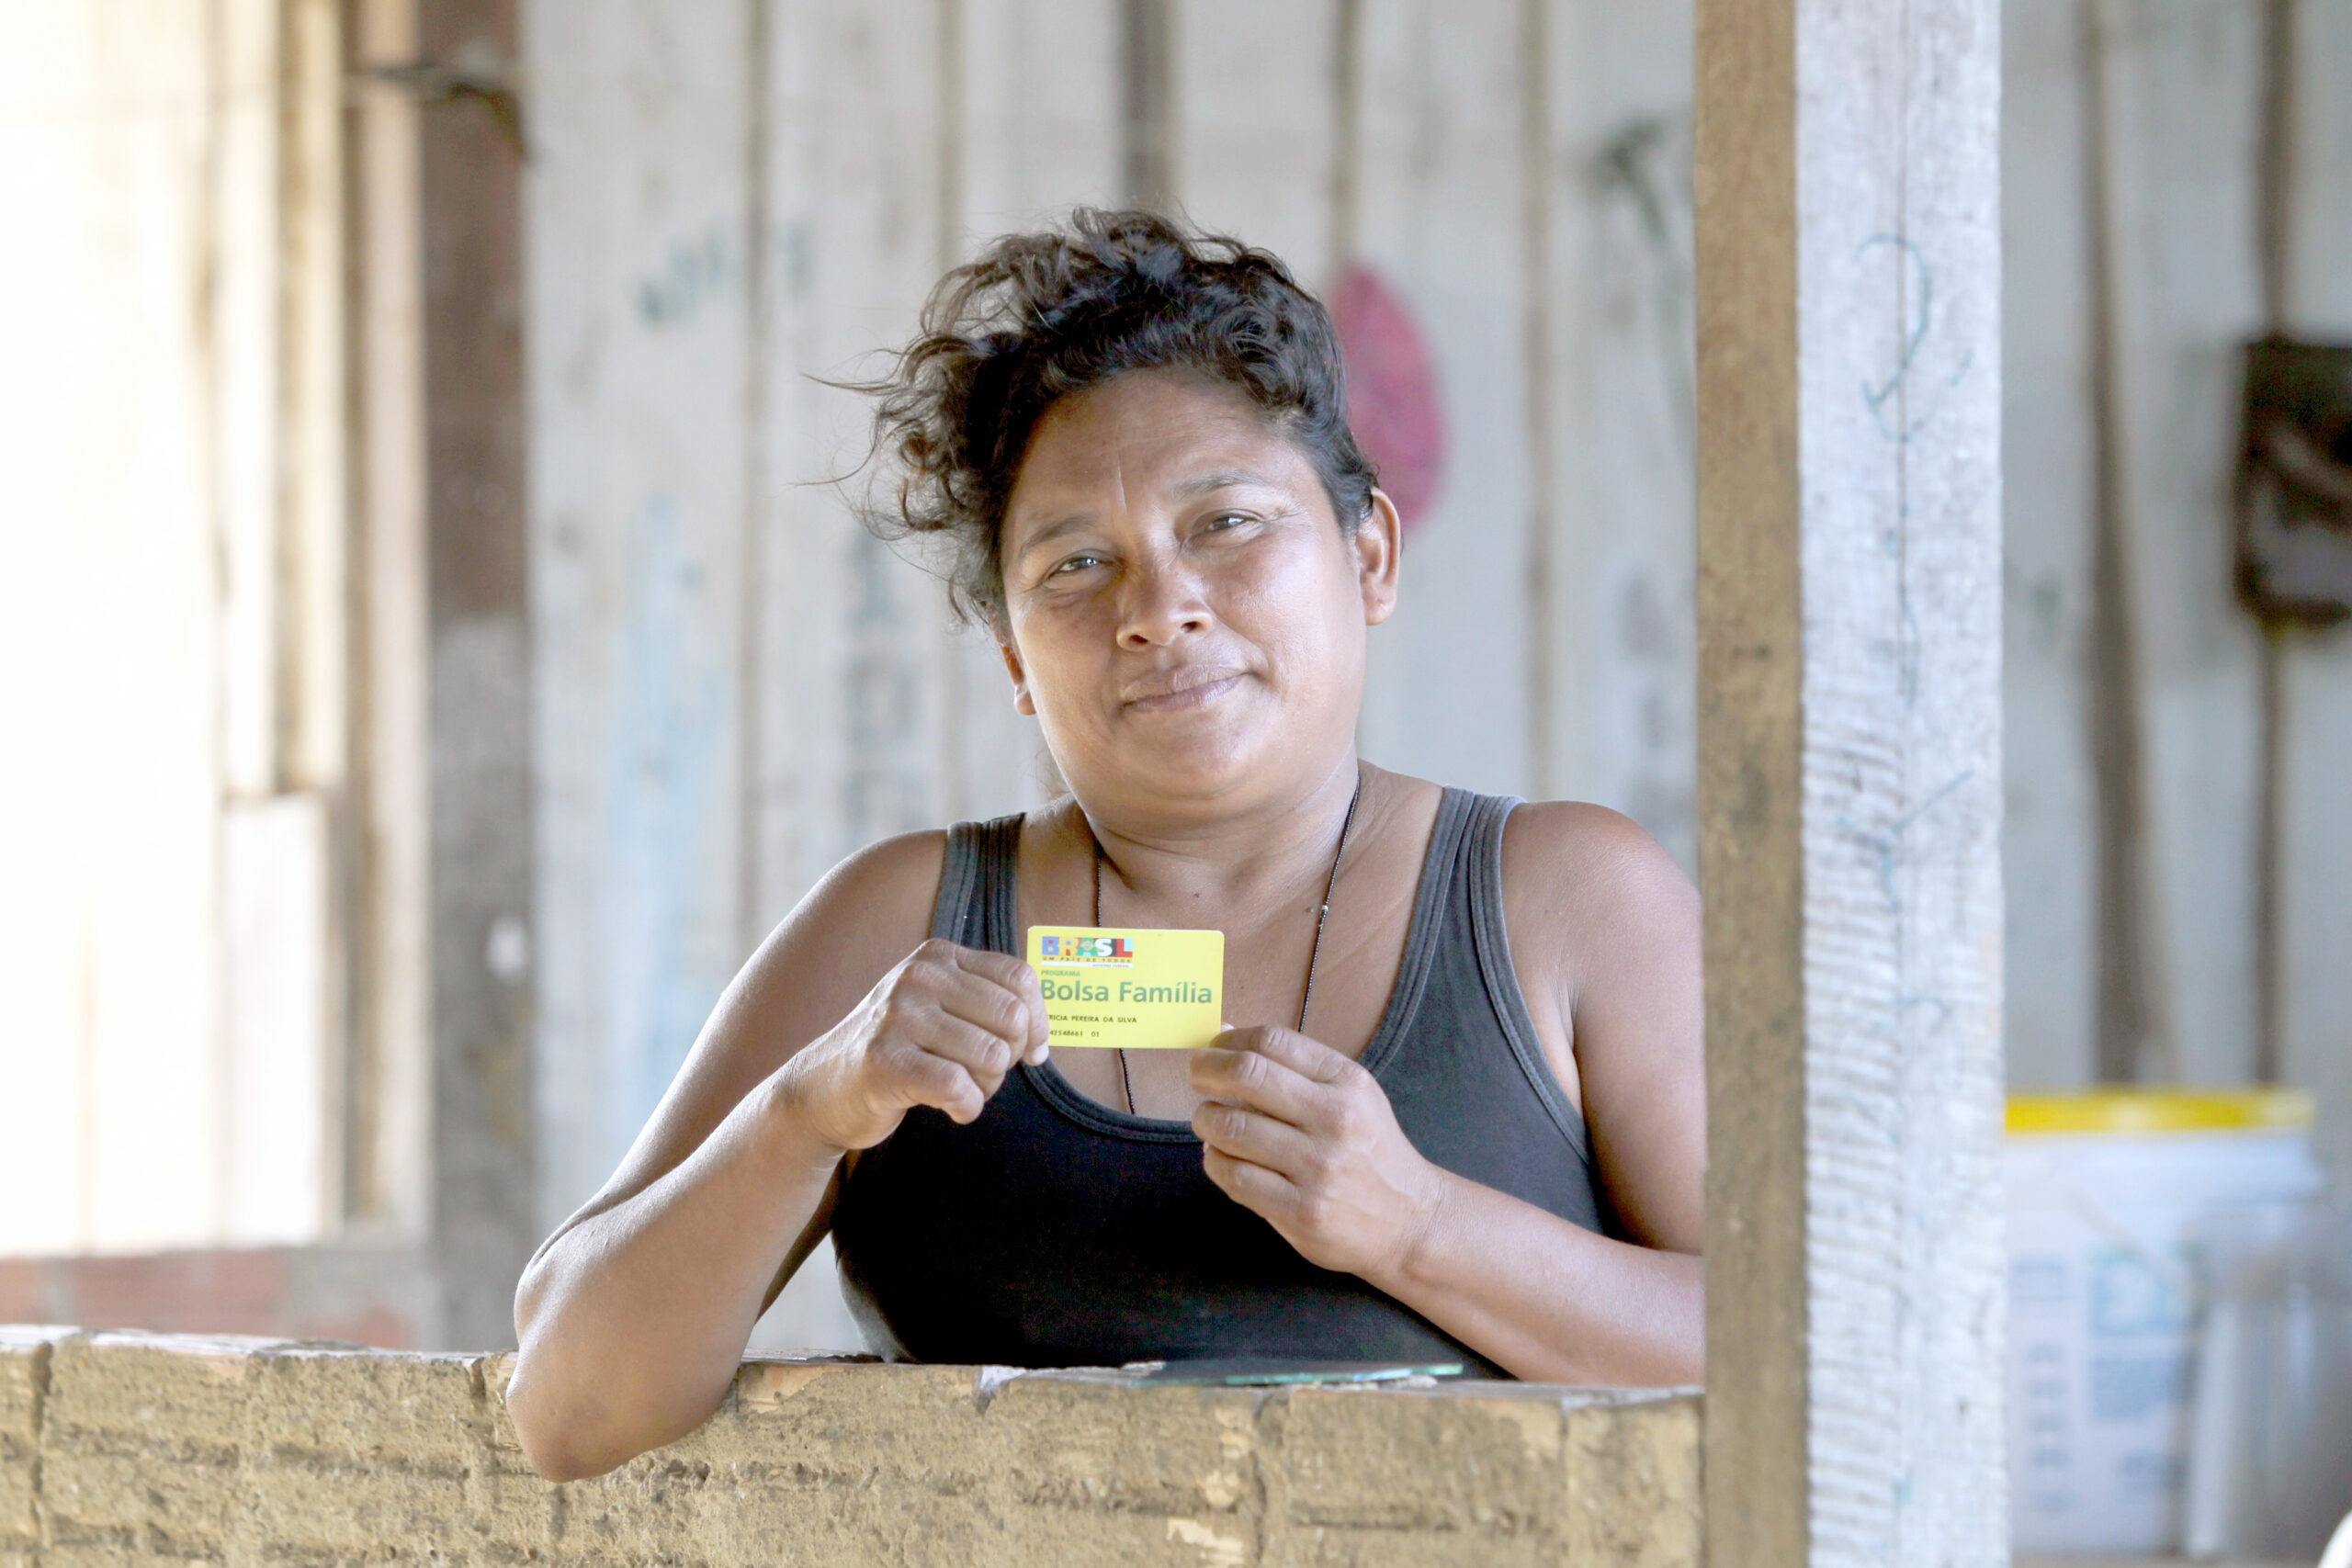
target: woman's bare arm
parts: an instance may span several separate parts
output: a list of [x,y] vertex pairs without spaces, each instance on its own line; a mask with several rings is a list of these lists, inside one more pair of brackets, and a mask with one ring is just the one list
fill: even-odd
[[1649,1385],[1698,1382],[1703,1371],[1703,1282],[1699,1250],[1703,1212],[1704,1104],[1697,894],[1666,852],[1634,825],[1596,808],[1553,807],[1515,813],[1505,850],[1506,885],[1532,892],[1526,906],[1512,898],[1511,940],[1537,950],[1515,966],[1549,977],[1555,988],[1530,1002],[1558,1006],[1574,1023],[1574,1069],[1600,1179],[1633,1241],[1612,1240],[1429,1163],[1409,1145],[1375,1080],[1351,1058],[1285,1030],[1240,1030],[1194,1063],[1193,1086],[1211,1100],[1195,1116],[1212,1179],[1273,1224],[1311,1261],[1360,1275],[1521,1378],[1589,1384]]
[[526,1453],[542,1473],[560,1480],[595,1473],[693,1429],[724,1396],[756,1318],[827,1229],[843,1151],[880,1142],[910,1104],[931,1104],[968,1122],[1018,1056],[1043,1051],[1046,1023],[1033,976],[1010,959],[923,941],[943,862],[944,838],[932,832],[889,841],[857,855],[831,874],[768,939],[727,991],[655,1115],[604,1190],[544,1244],[525,1271],[515,1303],[521,1353],[507,1401]]

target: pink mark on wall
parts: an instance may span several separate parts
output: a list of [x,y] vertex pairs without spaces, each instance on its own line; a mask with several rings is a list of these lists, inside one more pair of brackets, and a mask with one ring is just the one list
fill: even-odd
[[1447,454],[1447,434],[1431,358],[1421,333],[1401,295],[1367,265],[1357,263],[1345,270],[1329,294],[1329,306],[1339,337],[1349,380],[1349,423],[1362,450],[1379,470],[1381,486],[1391,498],[1408,531],[1425,516],[1442,486]]

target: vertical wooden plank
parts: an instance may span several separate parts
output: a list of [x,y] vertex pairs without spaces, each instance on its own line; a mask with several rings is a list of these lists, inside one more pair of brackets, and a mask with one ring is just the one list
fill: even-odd
[[289,780],[320,821],[315,877],[321,903],[306,941],[314,945],[321,990],[308,1041],[316,1098],[307,1112],[317,1127],[308,1202],[318,1217],[304,1239],[321,1240],[336,1231],[345,1213],[346,1075],[352,1043],[356,923],[352,917],[350,777],[356,666],[350,600],[353,588],[348,306],[353,277],[345,245],[347,205],[346,41],[342,0],[288,0],[283,14],[286,62],[280,92],[286,130],[280,166],[288,289],[280,311],[289,384],[300,400],[288,420],[286,525],[301,541],[292,570],[299,617],[283,636],[300,665],[287,704],[297,718],[285,762]]
[[[431,1240],[443,1270],[444,1342],[493,1346],[511,1340],[513,1288],[538,1233],[533,1210],[531,1015],[527,964],[533,886],[530,676],[522,336],[522,158],[484,103],[459,98],[426,105],[420,118],[426,547],[430,638],[426,729],[432,771],[428,910],[434,1054]],[[518,58],[516,0],[419,0],[416,43],[427,61],[485,60],[509,67]]]
[[339,0],[278,0],[277,121],[278,371],[280,598],[278,656],[280,772],[288,789],[341,790],[347,762],[346,538],[348,530],[345,379],[344,213],[345,48]]
[[1528,605],[1521,581],[1529,509],[1522,368],[1521,10],[1512,0],[1437,6],[1423,0],[1363,0],[1361,234],[1362,256],[1382,273],[1415,310],[1430,346],[1449,438],[1444,479],[1428,515],[1408,537],[1398,614],[1373,637],[1362,741],[1367,757],[1387,766],[1478,789],[1523,793],[1529,786],[1526,661]]
[[1557,319],[1556,553],[1553,776],[1562,793],[1626,811],[1692,868],[1695,666],[1691,392],[1691,262],[1690,221],[1690,7],[1685,0],[1580,1],[1560,7],[1555,62],[1557,256],[1552,288]]
[[239,985],[239,964],[266,964],[266,956],[231,936],[242,914],[270,899],[267,858],[232,852],[231,841],[254,842],[238,819],[288,785],[285,765],[296,725],[286,703],[291,690],[282,649],[293,620],[293,540],[284,525],[286,369],[280,308],[287,293],[281,203],[283,31],[277,0],[223,0],[212,11],[217,102],[210,164],[212,396],[209,412],[216,444],[214,510],[223,657],[219,701],[222,736],[220,868],[209,934],[222,982],[209,1035],[211,1078],[207,1102],[209,1231],[227,1227],[237,1181],[240,1064],[262,1055],[243,1037],[251,1012],[237,1003],[258,981]]
[[[2161,0],[2141,6],[2098,0],[2105,45],[2112,169],[2116,352],[2124,500],[2133,570],[2127,586],[2139,613],[2146,826],[2148,982],[2155,1001],[2170,1012],[2171,1038],[2156,1065],[2194,1081],[2241,1077],[2249,1068],[2255,1028],[2252,851],[2257,784],[2258,633],[2235,603],[2228,575],[2226,504],[2238,431],[2241,365],[2235,345],[2262,330],[2256,220],[2261,7],[2216,0]],[[2232,828],[2211,830],[2217,808]]]
[[[234,24],[232,63],[249,53],[260,90],[250,107],[267,116],[266,164],[231,172],[261,188],[266,221],[238,243],[254,282],[253,312],[233,323],[232,355],[251,358],[268,408],[241,409],[229,461],[268,471],[268,491],[235,500],[227,515],[232,561],[243,560],[245,582],[232,572],[231,625],[258,637],[252,666],[236,669],[229,700],[267,718],[266,756],[245,763],[264,771],[224,803],[221,829],[221,1082],[217,1157],[221,1197],[217,1238],[234,1246],[318,1241],[340,1215],[340,1083],[344,1016],[335,842],[345,762],[345,489],[341,110],[343,81],[339,17],[328,0],[273,0]],[[243,213],[252,197],[240,188],[225,205]]]
[[2007,1555],[1999,1406],[1999,466],[1998,26],[1991,0],[1884,0],[1863,6],[1703,2],[1699,16],[1701,861],[1706,892],[1710,1094],[1708,1551],[1714,1563],[1993,1563]]
[[209,178],[215,275],[210,289],[216,382],[213,411],[220,457],[216,491],[225,661],[222,672],[223,783],[230,796],[265,796],[282,785],[281,756],[288,725],[279,715],[286,688],[278,659],[281,628],[291,616],[283,598],[288,584],[277,525],[280,495],[281,345],[277,330],[284,260],[279,229],[280,30],[277,0],[220,0],[211,14],[219,96]]
[[[952,632],[941,590],[912,564],[927,558],[920,541],[892,550],[864,531],[851,503],[866,493],[869,404],[827,381],[875,375],[913,332],[921,301],[962,243],[966,203],[1027,209],[1057,201],[1020,163],[1041,153],[1026,135],[1086,96],[1038,81],[1019,45],[1057,32],[1025,5],[923,0],[853,6],[835,0],[776,0],[770,17],[765,204],[775,228],[774,305],[758,346],[774,366],[762,424],[750,433],[778,481],[759,522],[767,618],[759,656],[761,923],[776,920],[837,861],[881,836],[938,824],[944,814],[997,814],[1035,795],[1020,780],[1021,729],[992,698],[1003,689],[984,635]],[[829,1247],[821,1247],[754,1330],[753,1345],[776,1348],[855,1346]],[[953,117],[973,117],[969,137]]]
[[[342,476],[335,37],[333,12],[314,0],[227,0],[156,25],[135,6],[83,7],[45,31],[13,15],[8,51],[49,98],[11,97],[20,128],[0,160],[38,186],[12,191],[65,274],[21,292],[51,300],[60,335],[6,356],[62,423],[45,442],[34,410],[10,428],[32,438],[11,471],[55,473],[60,493],[25,510],[73,541],[65,558],[27,574],[49,604],[8,618],[37,638],[17,666],[60,699],[29,732],[72,794],[21,814],[62,852],[41,856],[62,926],[39,985],[65,987],[58,1007],[28,1006],[66,1071],[51,1087],[48,1119],[72,1144],[48,1152],[76,1181],[59,1248],[195,1246],[265,1233],[271,1241],[313,1241],[328,1223],[334,968],[323,889],[331,866],[323,794],[339,786]],[[269,831],[257,821],[298,788],[291,812],[320,830]],[[264,1024],[253,999],[280,981],[286,1005]],[[249,1136],[265,1101],[273,1135],[265,1149]],[[322,667],[297,691],[289,671]]]
[[2093,851],[2097,837],[2085,676],[2096,446],[2085,390],[2089,386],[2087,180],[2078,6],[2023,5],[2008,9],[2004,49],[2004,453],[2009,473],[2031,479],[2007,486],[2004,677],[2005,747],[2012,786],[2006,807],[2006,1006],[2011,1081],[2020,1088],[2081,1084],[2093,1077],[2097,951]]
[[1560,663],[1557,547],[1561,509],[1555,481],[1558,471],[1559,300],[1555,292],[1558,175],[1561,167],[1555,131],[1554,40],[1558,25],[1554,0],[1521,0],[1519,23],[1521,143],[1520,193],[1521,336],[1521,415],[1526,448],[1526,537],[1522,581],[1528,618],[1525,682],[1529,795],[1544,800],[1557,795],[1556,675]]
[[0,256],[0,282],[22,305],[0,328],[0,446],[12,488],[1,530],[11,564],[0,586],[0,725],[20,762],[0,780],[0,987],[14,999],[2,1062],[14,1118],[0,1145],[0,1180],[42,1199],[0,1211],[0,1252],[173,1246],[203,1239],[217,1219],[214,1163],[219,661],[212,527],[214,348],[209,165],[215,89],[205,8],[101,5],[13,7],[0,21],[0,191],[21,241]]
[[937,650],[944,609],[934,589],[859,526],[838,479],[850,475],[867,450],[865,401],[817,380],[876,373],[883,350],[905,342],[938,265],[937,31],[931,0],[852,7],[813,0],[786,0],[776,9],[771,166],[780,278],[770,353],[777,368],[766,430],[770,470],[785,477],[766,538],[772,640],[761,661],[770,686],[763,704],[763,733],[777,739],[763,762],[763,906],[776,919],[833,863],[876,838],[936,822],[939,737]]
[[354,373],[353,509],[354,615],[352,857],[356,921],[350,950],[358,1000],[345,1085],[347,1212],[352,1218],[421,1236],[429,1224],[431,1050],[428,898],[430,789],[426,709],[429,637],[425,535],[419,109],[409,95],[376,73],[415,62],[414,0],[365,0],[354,15],[351,51],[359,85],[354,107],[350,220],[356,280],[349,307]]
[[1120,131],[1122,103],[1117,74],[1121,0],[964,0],[963,224],[972,241],[1038,223],[1076,204],[1114,204],[1122,198]]
[[230,808],[222,823],[224,1101],[219,1156],[224,1175],[220,1214],[210,1241],[233,1247],[296,1246],[322,1240],[338,1214],[339,1183],[331,1182],[334,1149],[326,1113],[333,1096],[324,1026],[334,1015],[330,992],[336,976],[325,938],[330,923],[330,824],[326,801],[317,793],[290,793]]
[[[993,236],[1057,220],[1075,205],[1114,205],[1121,199],[1121,96],[1117,67],[1122,0],[958,0],[962,57],[953,67],[962,83],[956,230],[941,262],[960,259]],[[992,637],[983,627],[953,630],[944,642],[952,667],[941,702],[958,705],[961,716],[943,739],[942,814],[946,818],[988,818],[1041,802],[1052,777],[1035,720],[1013,712],[1009,680]]]
[[1544,17],[1549,107],[1528,138],[1548,144],[1543,260],[1530,257],[1549,324],[1540,329],[1551,360],[1543,415],[1543,434],[1530,439],[1532,470],[1545,494],[1530,498],[1530,784],[1538,793],[1596,801],[1631,815],[1693,870],[1695,625],[1692,511],[1691,273],[1690,211],[1690,9],[1687,0],[1555,0]]
[[1275,6],[1246,0],[1182,0],[1171,12],[1170,38],[1175,146],[1170,163],[1181,209],[1194,222],[1275,252],[1308,288],[1322,288],[1335,276],[1341,259],[1332,254],[1328,177],[1336,137],[1336,0],[1290,0]]
[[1804,962],[1803,486],[1800,382],[1796,42],[1800,6],[1702,3],[1696,8],[1695,168],[1697,323],[1700,883],[1707,897],[1704,937],[1710,1143],[1706,1249],[1709,1346],[1705,1513],[1711,1568],[1792,1568],[1813,1562],[1810,1468],[1806,965]]
[[1182,183],[1177,70],[1175,61],[1175,12],[1182,0],[1120,0],[1119,76],[1122,87],[1122,199],[1125,205],[1158,209],[1174,207]]
[[[2289,1077],[2319,1092],[2318,1145],[2339,1182],[2352,1179],[2352,966],[2342,962],[2352,937],[2352,815],[2338,809],[2352,772],[2352,637],[2337,633],[2299,643],[2288,673],[2289,750],[2286,817],[2286,1062]],[[2290,232],[2295,254],[2289,289],[2293,329],[2305,336],[2352,342],[2352,78],[2324,63],[2352,59],[2352,5],[2343,0],[2300,0],[2296,173]]]
[[[79,1243],[87,1215],[82,1071],[91,1043],[74,980],[84,976],[89,911],[75,891],[84,826],[70,811],[70,785],[37,768],[0,772],[0,871],[17,896],[0,902],[0,982],[16,999],[15,1048],[4,1059],[9,1090],[19,1103],[51,1108],[0,1145],[0,1177],[12,1191],[28,1191],[45,1179],[62,1191],[51,1205],[16,1203],[0,1210],[0,1254],[61,1250]],[[6,17],[0,45],[0,197],[14,213],[40,215],[53,231],[49,243],[0,250],[0,284],[13,298],[50,299],[51,310],[13,313],[0,331],[9,362],[20,366],[68,365],[79,312],[68,305],[81,260],[70,240],[81,190],[74,177],[78,138],[56,129],[28,133],[26,107],[80,87],[79,38],[88,20],[55,8],[19,8]],[[0,667],[20,671],[73,645],[75,529],[17,527],[6,532],[13,570],[0,594]],[[0,426],[14,469],[13,503],[25,516],[68,517],[74,511],[76,474],[55,456],[69,449],[82,386],[74,380],[36,389],[29,378],[0,378]],[[0,724],[11,737],[52,737],[69,732],[77,695],[64,682],[0,682]]]
[[773,482],[763,432],[774,393],[774,367],[765,347],[773,338],[776,294],[776,227],[771,207],[774,183],[769,170],[775,47],[771,0],[743,0],[739,40],[741,232],[741,288],[743,312],[739,424],[734,439],[741,472],[734,578],[737,585],[731,687],[734,713],[734,897],[731,917],[736,948],[746,953],[755,950],[768,925],[761,894],[764,872],[757,848],[763,836],[763,761],[770,740],[762,728],[761,697],[768,604],[767,526]]
[[745,581],[750,268],[764,252],[747,226],[746,6],[650,8],[616,1],[531,12],[534,413],[536,720],[545,855],[536,896],[542,952],[538,1122],[545,1132],[538,1227],[549,1226],[603,1184],[651,1111],[746,950],[740,816],[747,806],[741,727],[744,612],[766,605]]

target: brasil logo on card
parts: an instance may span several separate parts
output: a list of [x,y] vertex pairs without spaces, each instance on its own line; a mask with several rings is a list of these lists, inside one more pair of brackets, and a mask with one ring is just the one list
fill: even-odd
[[1222,931],[1109,929],[1039,926],[1029,930],[1027,960],[1039,975],[1050,1021],[1050,1043],[1056,1046],[1137,1049],[1204,1047],[1219,1034],[1224,942]]

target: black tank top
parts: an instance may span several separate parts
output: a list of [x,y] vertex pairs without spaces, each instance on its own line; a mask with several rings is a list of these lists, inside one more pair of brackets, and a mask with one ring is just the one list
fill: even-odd
[[[1309,1264],[1266,1222],[1227,1197],[1208,1179],[1189,1122],[1132,1116],[1081,1096],[1051,1063],[1016,1067],[972,1124],[959,1126],[931,1108],[910,1110],[892,1136],[862,1156],[844,1182],[832,1226],[844,1292],[872,1348],[894,1359],[1024,1366],[1114,1366],[1142,1359],[1243,1356],[1415,1363],[1461,1360],[1476,1376],[1509,1375],[1406,1306],[1356,1277]],[[1422,870],[1400,968],[1385,1015],[1360,1059],[1386,1092],[1404,1133],[1431,1162],[1594,1231],[1603,1228],[1582,1124],[1544,1058],[1509,955],[1499,882],[1503,825],[1516,800],[1446,790]],[[932,934],[978,948],[1016,953],[1015,862],[1022,817],[951,829]]]

